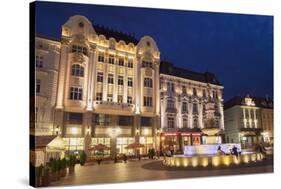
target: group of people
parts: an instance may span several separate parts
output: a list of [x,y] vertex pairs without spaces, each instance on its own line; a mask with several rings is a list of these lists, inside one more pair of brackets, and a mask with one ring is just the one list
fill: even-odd
[[[263,153],[261,154],[266,155],[266,150],[264,146],[263,147],[262,143],[258,143],[254,146],[254,150],[259,153]],[[231,148],[233,149],[230,149],[230,153],[231,155],[235,155],[237,157],[241,154],[241,150],[240,152],[239,150],[235,145]],[[217,153],[219,155],[223,155],[227,154],[221,149],[221,146],[218,146]]]
[[[237,158],[241,152],[239,152],[239,149],[234,145],[230,150],[230,154],[233,155],[235,155]],[[226,154],[221,148],[221,146],[218,146],[217,153],[219,155],[225,155]]]

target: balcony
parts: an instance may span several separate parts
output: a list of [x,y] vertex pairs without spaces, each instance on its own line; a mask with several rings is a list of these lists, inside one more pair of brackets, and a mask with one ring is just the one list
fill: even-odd
[[163,128],[162,131],[165,132],[173,132],[171,133],[175,132],[178,132],[178,128],[168,128],[167,126]]
[[108,110],[123,111],[133,112],[134,110],[134,106],[133,104],[123,103],[114,102],[102,101],[95,101],[94,104],[94,108],[98,110],[100,109],[104,110]]
[[166,112],[169,113],[177,113],[177,109],[175,108],[166,108]]

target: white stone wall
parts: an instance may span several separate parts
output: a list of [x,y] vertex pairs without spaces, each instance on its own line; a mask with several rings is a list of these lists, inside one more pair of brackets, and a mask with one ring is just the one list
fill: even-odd
[[54,110],[56,99],[57,84],[58,74],[59,58],[60,54],[60,43],[55,41],[42,38],[36,36],[35,51],[35,56],[39,56],[43,57],[42,62],[42,68],[36,67],[35,72],[35,84],[37,79],[41,80],[40,81],[40,93],[36,93],[35,100],[35,106],[38,111],[37,112],[35,124],[35,135],[47,135],[52,134],[53,130]]

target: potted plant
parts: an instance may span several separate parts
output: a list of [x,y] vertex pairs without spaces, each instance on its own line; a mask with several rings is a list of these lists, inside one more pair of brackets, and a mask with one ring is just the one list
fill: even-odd
[[42,177],[43,167],[42,163],[39,167],[35,167],[35,186],[37,187],[42,186]]
[[60,178],[60,173],[62,168],[61,165],[61,159],[60,158],[56,160],[56,165],[57,169],[56,176],[56,180],[59,180]]
[[51,180],[50,178],[51,182],[53,181],[56,181],[57,179],[58,165],[57,160],[53,159],[51,160],[50,161],[51,176]]
[[66,175],[67,169],[66,171],[67,166],[67,162],[65,158],[64,157],[61,161],[61,168],[60,173],[60,177],[65,177]]
[[69,168],[69,174],[75,173],[73,172],[75,171],[76,157],[74,155],[70,155],[69,158],[68,164]]
[[80,164],[81,165],[83,166],[85,164],[87,157],[86,153],[83,151],[80,153],[80,159],[79,157],[80,162],[79,160]]
[[50,181],[49,176],[49,170],[50,172],[48,165],[47,165],[43,167],[42,172],[42,186],[48,186]]

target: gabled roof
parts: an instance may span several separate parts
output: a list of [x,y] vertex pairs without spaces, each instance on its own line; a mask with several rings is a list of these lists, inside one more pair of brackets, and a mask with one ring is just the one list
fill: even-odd
[[214,84],[215,85],[220,85],[221,87],[221,83],[219,82],[214,74],[210,72],[201,73],[192,71],[174,66],[174,64],[170,62],[166,61],[161,61],[160,66],[160,74],[165,74],[183,78],[201,82]]
[[47,145],[53,141],[57,136],[55,135],[39,136],[30,135],[30,141],[34,142],[34,144],[33,148],[42,148],[47,147]]
[[[261,97],[250,97],[254,102],[255,103],[255,107],[266,108],[273,109],[273,100],[269,98]],[[246,105],[245,102],[245,97],[237,96],[234,97],[224,103],[224,109],[228,109],[236,105]]]

